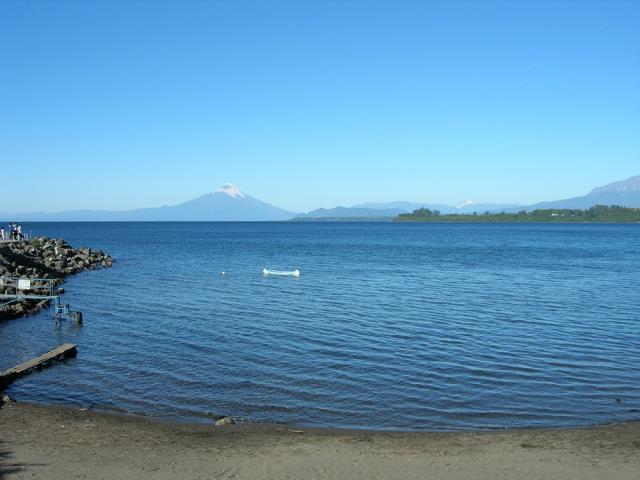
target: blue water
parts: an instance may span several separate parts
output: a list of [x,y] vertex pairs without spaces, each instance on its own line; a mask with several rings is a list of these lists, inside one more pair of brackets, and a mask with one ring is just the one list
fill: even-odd
[[[640,225],[297,223],[54,223],[26,225],[26,231],[65,238],[74,245],[105,249],[117,260],[113,268],[83,273],[67,278],[65,300],[84,313],[84,327],[66,324],[56,329],[50,313],[0,323],[0,368],[6,368],[67,341],[79,344],[79,356],[65,364],[22,378],[8,392],[22,400],[142,413],[165,418],[209,421],[215,415],[236,415],[248,421],[275,422],[306,426],[417,430],[579,426],[640,418]],[[261,268],[301,269],[301,278],[263,278]]]

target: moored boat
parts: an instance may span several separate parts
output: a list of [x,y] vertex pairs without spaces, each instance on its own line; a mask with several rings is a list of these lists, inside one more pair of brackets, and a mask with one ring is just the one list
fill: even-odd
[[299,277],[301,272],[297,269],[296,269],[292,271],[286,271],[274,270],[263,268],[262,274],[266,276],[268,275],[275,276],[290,276]]

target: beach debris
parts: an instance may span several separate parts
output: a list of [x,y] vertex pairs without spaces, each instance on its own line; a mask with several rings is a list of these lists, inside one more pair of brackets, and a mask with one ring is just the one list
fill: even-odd
[[17,402],[16,401],[15,399],[6,394],[2,394],[2,395],[0,398],[0,407],[6,404],[13,403]]
[[216,426],[224,426],[231,425],[236,423],[234,419],[231,417],[222,417],[214,422],[215,427]]

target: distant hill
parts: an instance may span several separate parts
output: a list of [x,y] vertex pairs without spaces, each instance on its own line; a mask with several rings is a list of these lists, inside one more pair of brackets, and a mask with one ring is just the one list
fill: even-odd
[[398,201],[386,203],[366,203],[354,205],[353,207],[346,207],[340,206],[328,209],[324,208],[317,209],[304,214],[298,215],[294,220],[343,220],[366,219],[382,219],[386,218],[391,219],[403,213],[409,213],[420,208],[427,208],[431,210],[437,210],[444,214],[482,212],[488,211],[500,208],[506,209],[515,207],[518,205],[510,204],[483,204],[467,201],[457,206],[453,206],[441,204],[427,204],[404,201]]
[[177,205],[121,211],[82,210],[53,213],[4,214],[5,220],[28,221],[276,221],[287,220],[295,216],[295,213],[278,208],[245,194],[232,184],[228,183],[212,193],[205,194],[195,199]]
[[584,196],[554,201],[542,202],[532,205],[526,206],[511,204],[482,203],[467,201],[455,206],[442,204],[434,204],[399,201],[383,203],[363,203],[348,207],[323,208],[299,215],[294,219],[299,221],[310,220],[336,220],[381,219],[390,218],[422,208],[439,211],[442,215],[483,213],[487,212],[496,213],[504,212],[513,213],[523,210],[530,211],[538,209],[587,209],[596,205],[617,205],[625,207],[640,208],[640,176],[634,176],[622,181],[618,181],[604,186],[595,188]]
[[[520,208],[529,211],[540,209],[587,209],[596,205],[617,205],[625,207],[640,208],[640,176],[634,176],[625,180],[613,182],[604,186],[595,188],[586,195],[562,200],[542,202]],[[514,211],[518,209],[510,209],[506,211]]]
[[353,205],[352,208],[382,210],[387,210],[391,209],[396,210],[400,210],[404,212],[410,212],[416,209],[421,208],[439,209],[454,208],[443,204],[428,204],[405,201],[392,201],[394,202],[378,203],[371,202]]
[[453,213],[466,214],[475,212],[482,213],[487,211],[502,210],[515,208],[516,209],[521,206],[517,204],[485,203],[478,203],[469,201],[461,204],[455,207],[453,211],[443,211],[443,213]]
[[311,211],[305,214],[298,215],[295,219],[300,220],[309,219],[307,220],[318,219],[341,219],[364,218],[392,218],[407,211],[397,208],[381,209],[367,208],[345,207],[340,206],[329,209],[322,208]]

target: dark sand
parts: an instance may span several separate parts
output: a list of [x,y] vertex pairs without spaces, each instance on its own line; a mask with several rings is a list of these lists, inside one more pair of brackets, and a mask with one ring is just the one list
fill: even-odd
[[0,479],[34,478],[39,479],[208,479],[212,478],[271,479],[533,479],[640,479],[640,424],[635,423],[580,429],[514,431],[481,433],[394,433],[310,430],[274,426],[240,425],[222,427],[165,423],[144,419],[63,408],[11,403],[0,409]]

